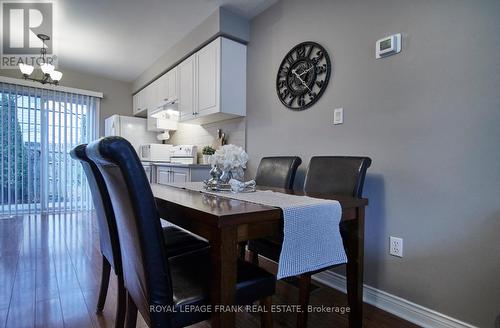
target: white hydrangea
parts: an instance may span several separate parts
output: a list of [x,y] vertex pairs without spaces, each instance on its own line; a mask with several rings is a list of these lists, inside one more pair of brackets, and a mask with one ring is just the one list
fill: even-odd
[[219,167],[225,171],[229,170],[244,169],[246,168],[246,164],[248,160],[248,155],[242,148],[235,145],[229,144],[221,147],[211,156],[210,161],[210,165],[215,165]]

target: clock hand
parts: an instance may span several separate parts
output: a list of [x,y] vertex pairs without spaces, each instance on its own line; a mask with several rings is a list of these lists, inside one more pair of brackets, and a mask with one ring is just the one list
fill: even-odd
[[315,67],[313,66],[310,67],[310,68],[304,71],[300,74],[298,75],[300,76],[304,75],[306,73]]
[[300,75],[297,74],[295,69],[293,69],[292,72],[296,77],[298,79],[299,79],[302,84],[311,92],[311,90],[304,81],[304,80],[301,79]]
[[304,80],[301,79],[299,75],[297,75],[297,77],[306,88],[311,92],[311,90],[307,85]]

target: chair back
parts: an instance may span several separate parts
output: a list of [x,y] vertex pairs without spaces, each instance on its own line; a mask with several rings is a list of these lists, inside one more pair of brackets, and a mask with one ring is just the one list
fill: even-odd
[[308,192],[343,195],[356,197],[360,198],[362,195],[363,187],[367,169],[371,164],[371,159],[367,157],[333,156],[317,156],[311,158],[304,182],[304,191]]
[[280,156],[276,157],[266,157],[262,158],[258,167],[255,179],[257,185],[262,186],[292,189],[297,169],[302,162],[301,157],[291,156]]
[[124,284],[130,296],[148,325],[170,322],[171,314],[165,311],[149,311],[150,306],[161,305],[173,305],[173,297],[171,279],[160,220],[151,188],[142,165],[132,145],[122,137],[106,137],[91,143],[87,146],[87,154],[100,170],[107,186],[115,214],[120,242],[123,267]]
[[118,233],[114,213],[108,191],[102,175],[97,167],[88,157],[86,153],[86,144],[81,144],[72,149],[70,152],[71,157],[80,162],[87,179],[90,188],[95,210],[99,232],[100,250],[103,255],[113,268],[115,274],[122,275],[122,266]]

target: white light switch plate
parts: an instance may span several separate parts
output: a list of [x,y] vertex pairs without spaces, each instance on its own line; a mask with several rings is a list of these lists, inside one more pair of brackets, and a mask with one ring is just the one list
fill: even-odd
[[343,122],[343,108],[338,108],[334,109],[334,120],[333,124],[335,125],[342,124]]

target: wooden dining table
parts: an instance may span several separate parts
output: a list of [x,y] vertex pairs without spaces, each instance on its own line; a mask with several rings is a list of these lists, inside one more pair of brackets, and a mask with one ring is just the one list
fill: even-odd
[[[215,305],[234,305],[237,270],[238,244],[248,240],[266,237],[278,236],[282,227],[282,209],[229,198],[230,194],[214,195],[167,185],[151,184],[160,216],[165,219],[208,240],[211,247],[211,302]],[[365,209],[369,200],[351,197],[310,193],[298,191],[267,187],[262,189],[297,195],[306,195],[312,197],[338,200],[342,208],[342,224],[346,233],[343,236],[348,260],[347,267],[347,292],[349,309],[349,327],[358,327],[362,326],[364,234]],[[235,313],[230,311],[212,311],[212,327],[235,327]]]

